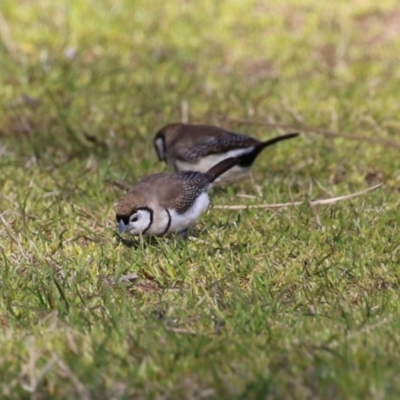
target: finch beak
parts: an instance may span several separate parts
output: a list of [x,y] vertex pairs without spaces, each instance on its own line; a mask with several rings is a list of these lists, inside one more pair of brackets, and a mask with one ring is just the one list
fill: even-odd
[[125,232],[127,230],[128,226],[128,225],[125,224],[122,219],[119,222],[118,226],[119,228],[119,233],[121,234]]

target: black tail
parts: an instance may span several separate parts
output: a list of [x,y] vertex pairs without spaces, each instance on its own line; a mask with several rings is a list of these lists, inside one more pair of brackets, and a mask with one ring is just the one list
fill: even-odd
[[225,172],[239,163],[239,160],[235,157],[231,157],[221,161],[217,164],[212,167],[206,174],[209,178],[210,183],[212,182]]
[[252,152],[248,153],[238,156],[239,162],[239,166],[244,167],[250,167],[253,163],[256,158],[265,148],[275,144],[281,141],[293,138],[299,136],[299,133],[290,133],[283,135],[270,139],[255,146],[254,150]]

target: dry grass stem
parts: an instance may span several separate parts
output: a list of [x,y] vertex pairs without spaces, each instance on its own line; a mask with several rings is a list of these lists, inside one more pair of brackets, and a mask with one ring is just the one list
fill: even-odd
[[[247,205],[235,205],[227,206],[229,205],[214,206],[214,208],[219,209],[235,210],[256,209],[267,209],[269,208],[274,209],[287,207],[294,206],[298,206],[303,204],[308,201],[294,201],[296,202],[278,203],[267,204]],[[335,204],[339,202],[360,196],[377,189],[383,186],[383,183],[381,183],[361,191],[346,195],[324,199],[320,199],[308,202],[309,206],[326,205]]]

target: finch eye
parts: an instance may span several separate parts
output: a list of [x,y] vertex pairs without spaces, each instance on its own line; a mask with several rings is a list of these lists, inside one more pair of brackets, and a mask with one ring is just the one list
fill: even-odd
[[136,215],[132,217],[131,217],[130,221],[133,222],[139,221],[138,220],[138,216]]

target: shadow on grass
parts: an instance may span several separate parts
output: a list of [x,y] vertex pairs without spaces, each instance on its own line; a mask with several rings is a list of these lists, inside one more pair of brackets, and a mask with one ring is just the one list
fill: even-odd
[[[114,237],[118,246],[120,244],[128,248],[141,249],[145,249],[149,247],[157,247],[161,244],[160,242],[166,240],[166,237],[142,237],[136,236],[133,238],[126,238],[122,236],[118,232],[114,232]],[[185,242],[185,240],[177,240],[177,242]],[[168,236],[169,239],[173,238],[173,236]]]
[[147,244],[146,242],[143,238],[141,242],[140,238],[136,239],[128,239],[123,237],[119,234],[116,232],[114,232],[114,237],[116,242],[116,246],[121,244],[126,247],[131,248],[137,249],[142,247],[142,248],[146,246],[147,248]]

